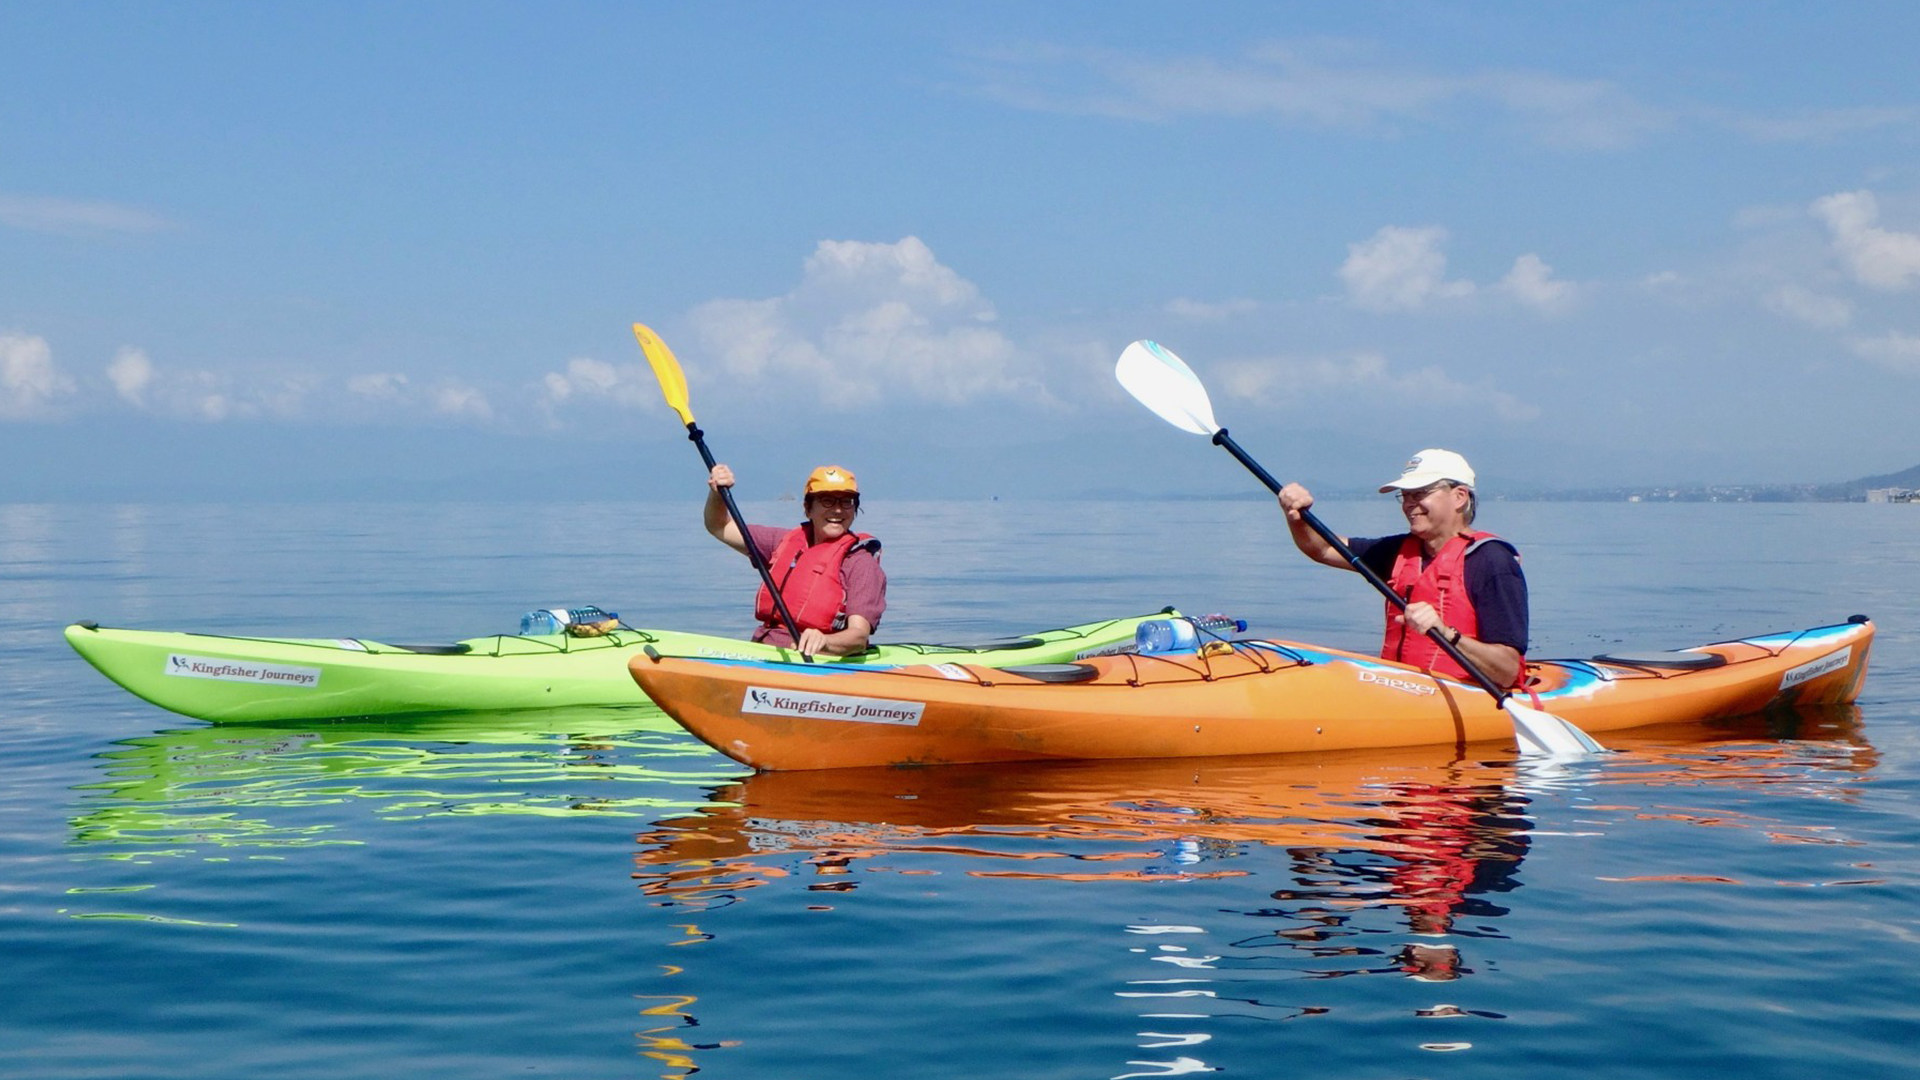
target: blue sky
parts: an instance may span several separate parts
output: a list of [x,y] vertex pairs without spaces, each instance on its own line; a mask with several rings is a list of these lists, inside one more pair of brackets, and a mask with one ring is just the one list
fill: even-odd
[[1113,359],[1134,338],[1158,339],[1201,373],[1220,421],[1276,474],[1331,491],[1381,482],[1424,445],[1467,452],[1490,491],[1617,484],[1842,480],[1920,463],[1920,7],[1909,3],[1779,4],[560,3],[77,4],[13,2],[0,20],[0,451],[11,460],[0,499],[362,496],[653,498],[699,490],[701,467],[631,338],[632,321],[653,325],[683,361],[695,414],[750,496],[792,490],[814,463],[846,463],[874,490],[905,498],[1243,491],[1251,482],[1224,453],[1157,421],[1114,384]]

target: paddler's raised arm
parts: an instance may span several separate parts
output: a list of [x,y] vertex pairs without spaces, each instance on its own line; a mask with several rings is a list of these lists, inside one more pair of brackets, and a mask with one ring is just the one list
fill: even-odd
[[711,469],[708,482],[709,490],[703,509],[703,525],[712,536],[743,554],[747,551],[745,539],[726,508],[723,490],[734,486],[734,474],[726,464],[717,464]]
[[[1327,565],[1350,570],[1354,568],[1323,538],[1304,520],[1302,513],[1313,505],[1314,499],[1310,492],[1299,483],[1288,483],[1283,486],[1276,497],[1296,546],[1311,559]],[[1348,538],[1340,536],[1342,545],[1348,544]]]

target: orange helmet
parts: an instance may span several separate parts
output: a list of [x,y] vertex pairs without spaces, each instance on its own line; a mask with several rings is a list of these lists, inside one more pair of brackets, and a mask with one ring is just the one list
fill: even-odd
[[818,493],[833,492],[860,493],[853,472],[837,466],[827,465],[816,468],[810,473],[803,490],[803,497],[808,497]]

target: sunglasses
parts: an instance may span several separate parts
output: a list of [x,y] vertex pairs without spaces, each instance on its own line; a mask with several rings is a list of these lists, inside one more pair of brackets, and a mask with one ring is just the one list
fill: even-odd
[[1445,480],[1417,489],[1399,491],[1399,496],[1402,502],[1420,502],[1436,492],[1443,490],[1449,490],[1456,485]]

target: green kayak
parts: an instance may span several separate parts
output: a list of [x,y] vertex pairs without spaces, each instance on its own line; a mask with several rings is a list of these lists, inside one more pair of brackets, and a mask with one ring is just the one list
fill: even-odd
[[[65,639],[89,663],[130,692],[164,709],[213,722],[242,722],[647,704],[628,671],[628,660],[647,645],[666,655],[727,659],[800,660],[797,652],[746,641],[685,632],[622,628],[597,637],[501,635],[469,639],[446,645],[395,645],[360,639],[282,639],[109,628],[83,621],[66,627]],[[850,658],[816,658],[817,662],[890,666],[954,661],[991,666],[1057,663],[1130,648],[1139,622],[1177,613],[1171,608],[1135,617],[1109,619],[977,644],[881,644]]]

